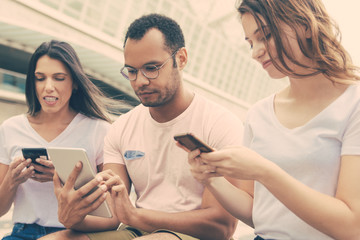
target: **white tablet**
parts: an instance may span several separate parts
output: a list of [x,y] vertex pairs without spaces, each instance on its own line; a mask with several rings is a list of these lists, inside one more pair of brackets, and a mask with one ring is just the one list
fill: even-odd
[[[59,177],[63,184],[68,178],[68,177],[74,168],[77,162],[81,161],[83,166],[81,171],[75,183],[74,189],[77,189],[84,185],[90,181],[95,178],[95,173],[91,166],[89,161],[85,150],[81,148],[56,148],[48,147],[47,151],[49,158],[52,162]],[[97,209],[89,213],[89,215],[104,217],[112,217],[109,207],[105,200]],[[97,187],[92,190],[88,193],[94,192],[97,188]]]

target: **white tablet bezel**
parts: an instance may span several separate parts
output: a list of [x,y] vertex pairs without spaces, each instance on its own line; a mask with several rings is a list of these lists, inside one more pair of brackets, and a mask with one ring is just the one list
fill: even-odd
[[[74,189],[77,189],[84,185],[90,181],[95,178],[95,173],[88,159],[85,149],[79,148],[70,148],[48,147],[47,150],[48,155],[54,166],[56,171],[57,172],[62,183],[65,183],[76,164],[80,161],[82,162],[82,169],[75,183]],[[91,215],[110,218],[112,215],[108,205],[105,200],[97,209],[88,214]],[[93,189],[91,192],[95,191],[97,189]]]

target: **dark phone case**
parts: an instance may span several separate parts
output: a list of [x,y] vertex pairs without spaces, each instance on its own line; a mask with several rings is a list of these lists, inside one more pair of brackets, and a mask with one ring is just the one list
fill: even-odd
[[25,159],[26,159],[30,158],[34,164],[38,164],[35,160],[37,159],[35,158],[40,158],[40,156],[46,156],[46,159],[48,159],[47,150],[44,148],[22,148],[22,152]]
[[181,134],[174,136],[174,139],[187,148],[192,151],[196,149],[200,149],[201,152],[212,152],[213,150],[212,148],[190,133],[186,134]]

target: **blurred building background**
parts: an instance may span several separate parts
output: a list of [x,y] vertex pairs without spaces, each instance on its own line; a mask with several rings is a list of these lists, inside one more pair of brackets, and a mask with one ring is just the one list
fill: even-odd
[[123,42],[125,33],[129,24],[135,19],[145,14],[155,12],[164,14],[176,20],[183,29],[189,56],[189,60],[184,74],[186,84],[195,91],[202,93],[233,111],[243,119],[247,109],[252,103],[282,87],[287,83],[283,80],[269,80],[266,74],[250,57],[247,43],[241,39],[241,28],[232,0],[220,1],[214,0],[202,1],[180,0],[69,0],[0,0],[0,106],[2,110],[0,114],[0,122],[12,115],[23,112],[26,108],[24,104],[24,96],[25,76],[27,69],[27,64],[31,54],[40,43],[56,38],[70,42],[76,50],[88,74],[92,76],[94,82],[106,92],[109,96],[126,101],[130,107],[139,104],[128,82],[119,74],[119,70],[123,64]]

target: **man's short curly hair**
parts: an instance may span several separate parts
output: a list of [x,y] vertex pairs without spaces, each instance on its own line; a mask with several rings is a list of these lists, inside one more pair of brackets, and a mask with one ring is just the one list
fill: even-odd
[[159,30],[163,34],[165,41],[165,45],[171,54],[180,48],[185,46],[185,42],[183,33],[180,27],[177,22],[170,18],[166,16],[158,14],[148,14],[150,15],[145,15],[135,20],[129,27],[126,34],[124,42],[124,48],[126,43],[127,39],[141,40],[146,33],[151,29],[155,28]]

